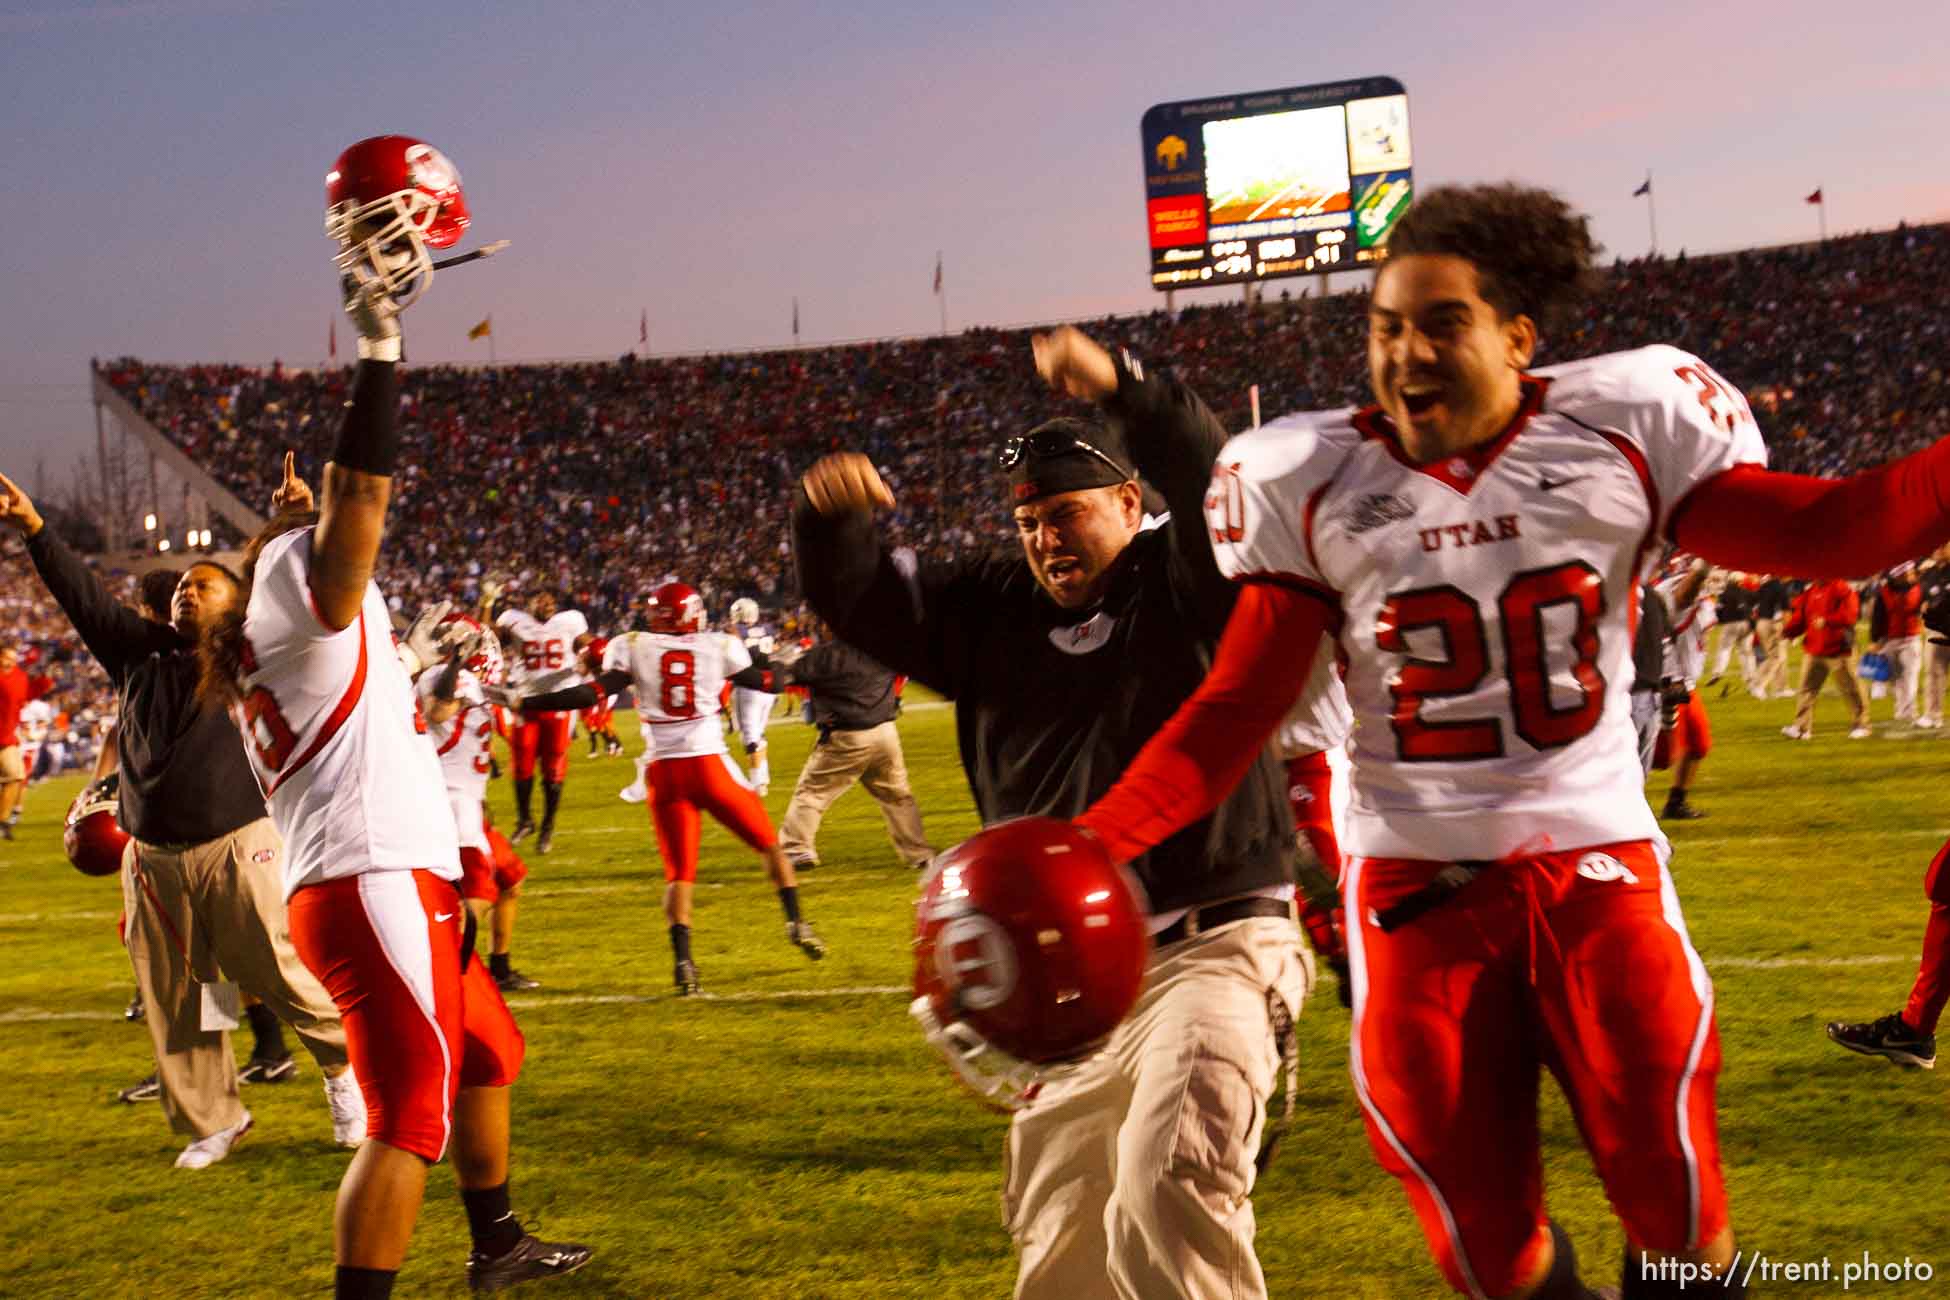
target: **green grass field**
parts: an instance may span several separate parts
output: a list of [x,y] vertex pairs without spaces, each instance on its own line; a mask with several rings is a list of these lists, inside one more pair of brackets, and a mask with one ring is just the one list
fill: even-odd
[[[913,875],[897,863],[872,802],[856,789],[829,814],[803,899],[833,952],[816,966],[784,942],[778,906],[756,861],[716,826],[706,830],[695,933],[707,999],[672,997],[656,858],[644,810],[617,801],[629,762],[583,759],[579,741],[556,852],[533,866],[514,956],[545,987],[513,1000],[530,1048],[515,1102],[514,1201],[550,1234],[592,1243],[596,1260],[548,1295],[621,1297],[994,1297],[1008,1294],[1013,1264],[996,1201],[1003,1123],[960,1092],[905,1016]],[[1877,1016],[1900,1005],[1911,979],[1925,912],[1920,875],[1950,826],[1943,795],[1950,743],[1891,724],[1880,701],[1876,740],[1850,743],[1832,695],[1812,744],[1780,739],[1791,704],[1720,698],[1707,692],[1717,743],[1693,797],[1710,818],[1676,828],[1675,874],[1695,941],[1715,976],[1725,1059],[1719,1110],[1735,1223],[1744,1244],[1774,1260],[1831,1261],[1836,1281],[1756,1287],[1756,1294],[1839,1295],[1843,1263],[1908,1259],[1933,1266],[1936,1281],[1854,1286],[1855,1295],[1950,1295],[1950,1218],[1944,1211],[1945,1077],[1844,1054],[1822,1036],[1826,1019]],[[146,1032],[120,1021],[132,977],[115,939],[116,883],[77,877],[60,852],[59,820],[77,779],[36,787],[15,844],[0,844],[0,1052],[0,1180],[14,1226],[0,1248],[0,1293],[11,1297],[329,1295],[331,1201],[347,1155],[332,1147],[316,1069],[305,1057],[298,1083],[245,1089],[258,1126],[231,1158],[203,1172],[179,1172],[158,1105],[118,1105],[114,1092],[151,1069]],[[1261,1252],[1274,1297],[1421,1297],[1443,1293],[1402,1194],[1373,1164],[1345,1069],[1346,1015],[1327,993],[1303,1016],[1299,1129],[1257,1191]],[[1590,1281],[1614,1281],[1622,1242],[1564,1107],[1547,1085],[1546,1156],[1552,1213],[1572,1231]],[[934,842],[944,848],[976,829],[945,708],[914,708],[902,722],[907,758]],[[435,1171],[399,1295],[462,1294],[466,1226],[447,1171]],[[794,721],[774,726],[772,812],[781,814],[812,734]]]

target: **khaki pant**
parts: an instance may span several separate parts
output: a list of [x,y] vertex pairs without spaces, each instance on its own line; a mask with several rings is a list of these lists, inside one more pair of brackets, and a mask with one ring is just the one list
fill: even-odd
[[1753,674],[1754,662],[1748,642],[1753,625],[1747,620],[1737,620],[1719,624],[1719,636],[1707,675],[1708,680],[1722,676],[1731,662],[1738,669],[1740,678],[1744,681]]
[[1883,652],[1889,661],[1891,669],[1890,686],[1894,701],[1894,718],[1900,722],[1913,722],[1917,715],[1917,691],[1921,658],[1922,637],[1912,636],[1885,639]]
[[131,842],[124,854],[122,876],[128,947],[156,1055],[164,1111],[174,1131],[201,1138],[238,1124],[244,1115],[228,1031],[203,1029],[201,985],[228,978],[294,1030],[323,1070],[344,1066],[348,1060],[344,1032],[330,997],[300,960],[289,939],[281,876],[282,845],[269,819],[259,819],[222,838],[197,845],[168,848]]
[[1942,723],[1946,684],[1950,682],[1950,645],[1931,642],[1926,648],[1927,672],[1920,712],[1921,716],[1935,722]]
[[812,749],[799,777],[780,827],[780,846],[788,858],[797,863],[817,862],[815,839],[824,812],[858,780],[879,804],[897,852],[905,863],[917,867],[934,855],[925,837],[920,811],[911,791],[895,724],[891,721],[862,731],[834,731]]
[[26,770],[21,746],[15,744],[0,749],[0,786],[25,781],[30,774]]
[[1294,921],[1255,917],[1179,942],[1154,952],[1137,1005],[1099,1054],[1046,1076],[1035,1102],[1015,1115],[1007,1140],[1002,1213],[1020,1254],[1016,1296],[1024,1300],[1261,1300],[1268,1291],[1253,1248],[1255,1220],[1250,1198],[1268,1101],[1274,1093],[1282,1059],[1269,1010],[1269,995],[1278,998],[1295,1018],[1313,983],[1314,969]]
[[1754,631],[1760,640],[1763,659],[1757,672],[1749,678],[1749,686],[1758,696],[1767,696],[1786,688],[1788,644],[1780,632],[1781,620],[1777,618],[1753,620]]
[[1867,700],[1854,674],[1850,655],[1846,653],[1835,656],[1805,656],[1803,677],[1798,696],[1794,726],[1812,736],[1816,701],[1822,684],[1833,674],[1838,691],[1848,705],[1853,716],[1852,727],[1867,728],[1870,722]]

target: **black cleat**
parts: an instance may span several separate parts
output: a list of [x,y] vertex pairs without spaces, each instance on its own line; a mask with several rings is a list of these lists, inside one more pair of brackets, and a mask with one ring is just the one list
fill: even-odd
[[681,960],[676,963],[674,974],[676,988],[678,996],[691,996],[700,993],[698,970],[695,963],[689,960]]
[[142,1080],[118,1093],[118,1101],[131,1104],[159,1099],[160,1093],[159,1074],[153,1073]]
[[144,1001],[139,990],[136,995],[126,1006],[123,1015],[125,1021],[135,1022],[144,1020],[146,1015]]
[[810,923],[803,921],[786,923],[786,936],[789,942],[801,949],[810,960],[817,961],[823,959],[827,951],[826,946],[814,931]]
[[237,1081],[241,1084],[263,1083],[273,1084],[287,1081],[295,1077],[297,1069],[296,1063],[290,1055],[279,1058],[272,1058],[253,1056],[239,1072]]
[[593,1253],[590,1248],[579,1244],[542,1242],[531,1234],[525,1234],[510,1250],[501,1256],[490,1258],[478,1252],[470,1253],[467,1264],[468,1284],[473,1291],[500,1291],[527,1281],[565,1276],[578,1270],[588,1262]]
[[505,973],[494,977],[497,986],[503,993],[524,991],[542,987],[541,981],[526,976],[521,972],[511,967]]
[[510,843],[518,843],[522,840],[536,831],[535,823],[527,818],[520,818],[509,836]]
[[1704,818],[1707,814],[1693,806],[1687,799],[1681,799],[1668,801],[1661,815],[1662,820],[1695,820]]
[[1830,1022],[1826,1027],[1827,1035],[1842,1047],[1861,1054],[1883,1056],[1900,1065],[1917,1068],[1934,1069],[1936,1050],[1934,1035],[1918,1033],[1910,1027],[1899,1011],[1869,1023]]
[[542,823],[536,841],[536,851],[543,856],[551,852],[554,838],[555,828],[553,818],[545,818]]

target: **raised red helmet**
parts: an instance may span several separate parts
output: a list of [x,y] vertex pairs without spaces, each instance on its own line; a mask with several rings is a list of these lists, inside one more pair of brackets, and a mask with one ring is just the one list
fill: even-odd
[[327,212],[324,229],[341,247],[336,261],[341,272],[358,284],[378,283],[401,309],[423,294],[433,274],[430,250],[454,246],[471,221],[459,173],[450,160],[429,144],[412,137],[391,135],[364,139],[343,151],[326,176]]
[[108,876],[119,872],[125,847],[131,838],[118,824],[116,818],[119,799],[119,774],[112,773],[81,790],[69,808],[64,829],[64,847],[71,862],[84,876]]
[[652,592],[647,606],[651,631],[669,634],[682,634],[700,631],[704,625],[704,606],[700,595],[694,588],[684,582],[675,581],[662,584]]
[[965,1082],[989,1099],[1008,1106],[1027,1098],[1037,1066],[1079,1059],[1097,1049],[1133,1006],[1141,988],[1150,949],[1145,898],[1137,881],[1111,860],[1098,839],[1065,820],[1031,817],[996,824],[936,858],[924,877],[917,907],[915,997],[910,1011]]
[[470,615],[462,611],[452,611],[442,618],[437,626],[436,635],[441,646],[458,645],[463,655],[462,666],[474,674],[484,685],[503,685],[505,680],[505,668],[500,646],[496,636]]

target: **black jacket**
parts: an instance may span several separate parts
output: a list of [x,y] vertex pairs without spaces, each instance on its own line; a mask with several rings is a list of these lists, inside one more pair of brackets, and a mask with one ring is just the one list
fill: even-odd
[[87,646],[119,690],[120,825],[138,840],[153,844],[204,843],[266,816],[265,806],[236,727],[224,710],[198,708],[195,695],[199,674],[194,646],[169,627],[145,619],[116,600],[103,583],[45,526],[27,544],[40,576]]
[[893,720],[899,712],[899,700],[894,691],[896,675],[854,648],[838,641],[828,641],[810,650],[782,671],[782,684],[804,686],[809,693],[813,724],[822,730],[865,730]]
[[[870,516],[822,517],[800,491],[794,514],[795,555],[805,595],[840,637],[888,667],[953,699],[962,761],[984,823],[1032,813],[1073,818],[1109,789],[1142,747],[1204,679],[1237,591],[1219,572],[1204,531],[1203,498],[1225,433],[1199,399],[1166,374],[1140,381],[1120,367],[1120,391],[1107,406],[1141,474],[1170,505],[1170,521],[1138,534],[1118,560],[1105,602],[1081,616],[1061,610],[1037,585],[1020,550],[916,566],[881,546]],[[1184,829],[1131,864],[1158,912],[1227,898],[1290,880],[1293,834],[1276,767],[1265,756],[1211,816]]]

